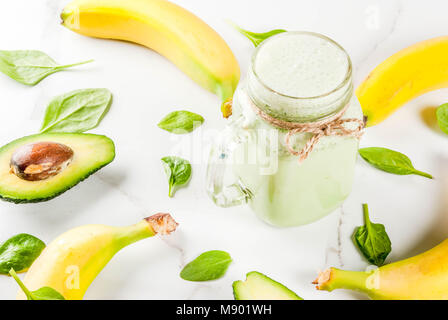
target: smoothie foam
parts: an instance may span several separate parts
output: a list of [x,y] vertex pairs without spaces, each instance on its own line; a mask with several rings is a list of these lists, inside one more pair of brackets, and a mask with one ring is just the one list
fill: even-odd
[[296,97],[312,97],[321,95],[329,92],[337,88],[344,80],[346,76],[348,68],[348,62],[346,53],[339,47],[335,44],[326,40],[309,34],[304,33],[302,34],[285,34],[275,38],[263,45],[262,49],[257,54],[254,67],[256,73],[263,83],[276,92],[286,95]]

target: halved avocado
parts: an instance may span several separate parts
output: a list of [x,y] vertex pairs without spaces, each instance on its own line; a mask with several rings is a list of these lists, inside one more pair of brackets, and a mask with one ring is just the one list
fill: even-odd
[[[51,199],[63,193],[91,175],[95,172],[111,162],[115,156],[115,149],[113,141],[105,136],[92,134],[74,133],[46,133],[27,136],[16,140],[0,148],[0,199],[17,203],[26,203],[46,201]],[[71,160],[67,166],[63,168],[60,172],[48,178],[37,181],[31,181],[21,178],[12,171],[10,166],[12,155],[22,146],[41,142],[45,142],[61,144],[70,148],[73,152]]]
[[254,271],[247,273],[245,282],[241,280],[233,282],[233,291],[235,300],[304,300],[285,286],[277,282],[261,273]]

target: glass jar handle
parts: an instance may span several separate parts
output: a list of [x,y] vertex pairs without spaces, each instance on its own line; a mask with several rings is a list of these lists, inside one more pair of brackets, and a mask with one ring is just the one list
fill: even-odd
[[212,148],[210,154],[206,177],[206,184],[207,192],[216,205],[223,207],[229,207],[239,205],[247,202],[252,196],[250,190],[245,187],[240,180],[236,178],[229,163],[233,162],[233,153],[237,146],[247,140],[247,135],[241,134],[241,130],[238,124],[241,118],[235,121],[226,128],[219,138],[216,144]]

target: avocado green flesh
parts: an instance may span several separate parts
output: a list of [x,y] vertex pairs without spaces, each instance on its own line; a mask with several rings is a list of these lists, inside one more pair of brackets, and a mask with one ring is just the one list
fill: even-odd
[[[115,156],[115,148],[112,140],[104,136],[100,135],[76,133],[49,133],[28,136],[18,139],[0,148],[0,199],[18,203],[38,202],[50,200],[71,188],[95,172],[111,162]],[[14,152],[21,146],[37,142],[54,142],[63,144],[69,147],[73,150],[74,154],[72,161],[64,170],[54,176],[44,180],[38,181],[28,181],[20,178],[10,171],[10,161]]]
[[245,281],[235,281],[233,284],[233,288],[235,300],[303,300],[301,297],[283,285],[264,275],[254,271],[247,274]]

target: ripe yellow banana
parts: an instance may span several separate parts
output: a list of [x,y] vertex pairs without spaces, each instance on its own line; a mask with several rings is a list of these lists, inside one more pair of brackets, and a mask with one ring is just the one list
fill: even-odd
[[61,15],[63,25],[76,32],[84,35],[101,38],[125,40],[143,45],[156,51],[170,60],[190,77],[202,86],[218,95],[224,101],[231,98],[239,80],[240,74],[238,63],[229,47],[221,37],[208,25],[190,12],[166,0],[75,0],[65,7]]
[[331,268],[321,273],[314,283],[317,284],[317,289],[331,291],[335,289],[349,289],[364,292],[372,299],[407,300],[414,299],[418,300],[429,299],[448,299],[448,239],[437,246],[426,252],[408,259],[386,265],[369,272],[359,272],[340,270],[335,268]]
[[367,125],[370,126],[378,124],[400,107],[410,100],[430,91],[442,88],[448,87],[448,36],[444,36],[417,43],[393,55],[376,67],[356,90],[356,94],[362,107],[364,113],[367,117]]
[[[168,234],[176,230],[177,224],[169,214],[161,213],[144,219],[139,223],[125,227],[117,227],[102,225],[86,225],[71,230],[61,235],[48,245],[31,266],[24,280],[24,284],[29,290],[33,291],[45,286],[53,288],[64,296],[68,300],[77,300],[82,299],[90,284],[109,261],[118,251],[126,246],[139,240],[159,234]],[[17,295],[17,299],[27,299],[21,290]]]

